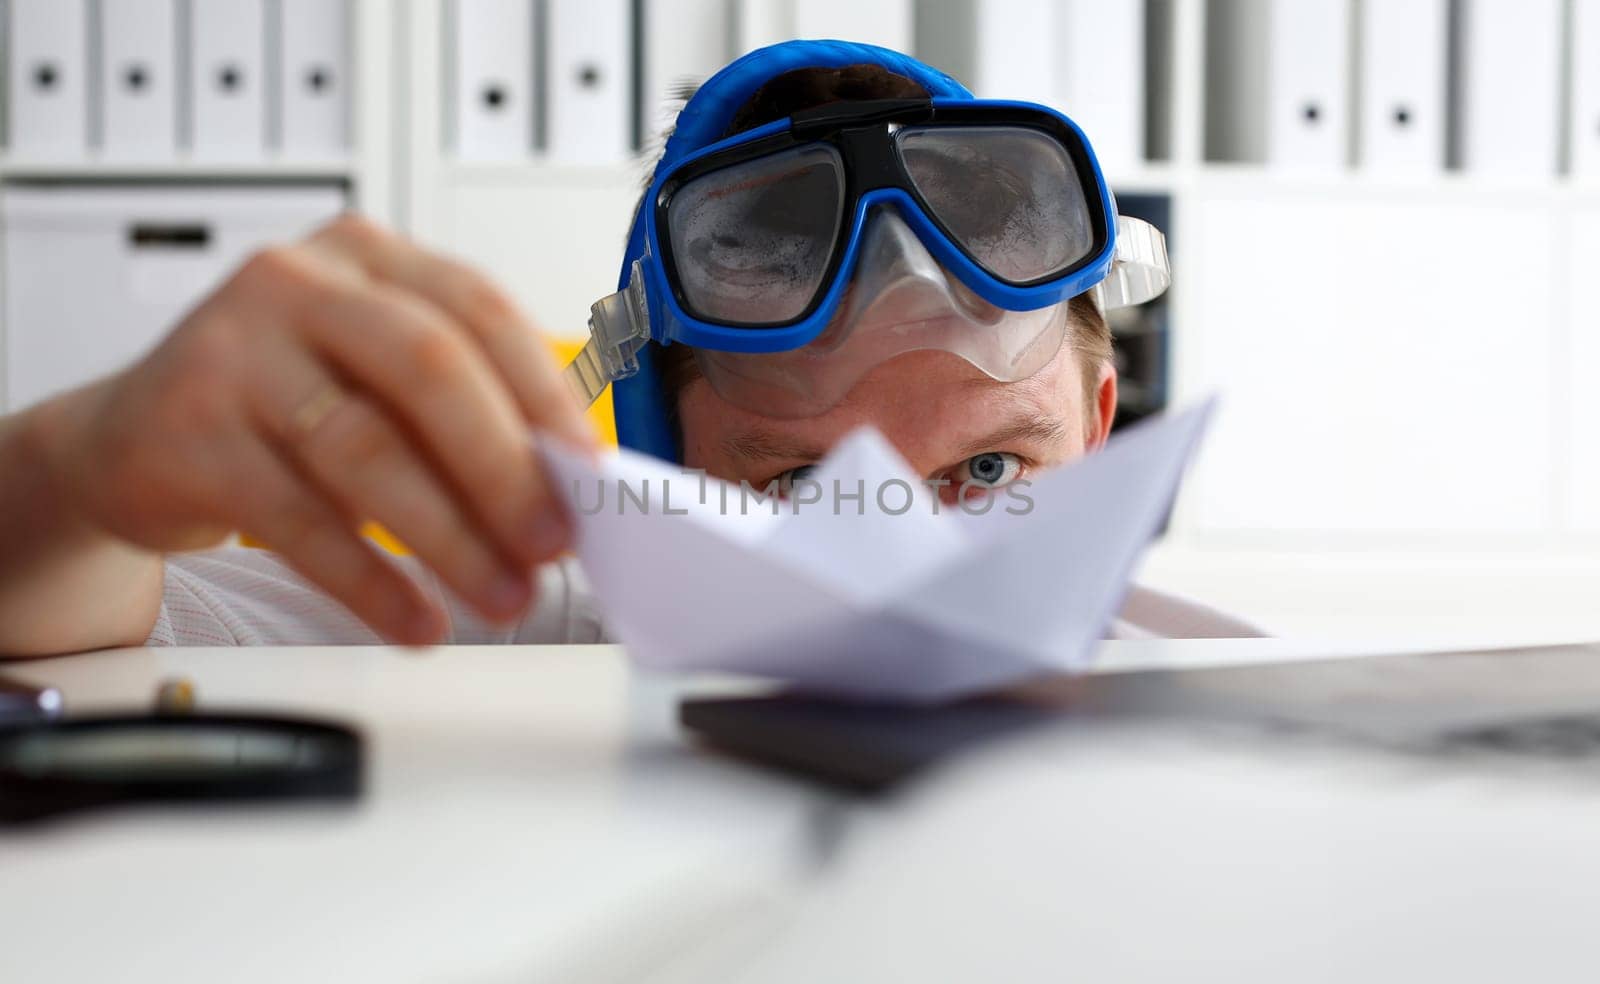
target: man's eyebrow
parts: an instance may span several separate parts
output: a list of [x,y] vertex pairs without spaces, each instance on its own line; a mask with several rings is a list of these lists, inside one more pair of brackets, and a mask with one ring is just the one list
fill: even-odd
[[1004,450],[1006,445],[1013,445],[1021,443],[1054,444],[1066,436],[1068,427],[1064,419],[1056,415],[1041,415],[1021,418],[964,445],[957,452],[957,457],[964,458],[989,451]]
[[757,427],[734,434],[721,441],[723,451],[730,456],[749,461],[818,461],[825,455],[827,449],[810,444],[800,443],[766,429]]

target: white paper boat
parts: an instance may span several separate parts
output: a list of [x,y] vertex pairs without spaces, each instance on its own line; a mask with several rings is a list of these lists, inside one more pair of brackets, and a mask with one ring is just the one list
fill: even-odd
[[547,463],[577,522],[576,551],[614,629],[638,664],[656,670],[734,672],[784,680],[810,691],[864,699],[928,702],[950,699],[1039,675],[1080,669],[1119,608],[1139,556],[1161,526],[1210,414],[1211,403],[1119,433],[1101,450],[993,499],[988,514],[972,515],[937,501],[883,437],[869,428],[850,435],[816,468],[809,486],[776,507],[745,490],[627,450],[594,462],[546,444]]

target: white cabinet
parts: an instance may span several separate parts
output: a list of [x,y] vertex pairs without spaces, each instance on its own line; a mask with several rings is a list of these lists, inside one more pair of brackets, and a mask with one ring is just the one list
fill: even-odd
[[505,287],[548,335],[559,340],[586,340],[589,308],[596,300],[616,290],[628,230],[641,192],[638,174],[631,167],[541,168],[536,180],[500,181],[491,173],[457,168],[438,188],[436,224],[425,233],[430,245],[465,259]]
[[1570,397],[1571,449],[1568,489],[1568,513],[1571,526],[1589,532],[1600,532],[1600,297],[1594,290],[1594,276],[1600,269],[1600,205],[1573,211],[1571,218],[1571,248],[1565,279],[1568,298],[1570,357],[1565,360],[1566,389]]
[[1251,186],[1198,192],[1177,217],[1179,383],[1188,397],[1213,389],[1222,395],[1221,411],[1193,478],[1184,516],[1191,528],[1208,533],[1397,533],[1407,535],[1541,533],[1554,523],[1557,404],[1549,381],[1562,307],[1549,285],[1557,263],[1556,211],[1547,203],[1429,189],[1383,192],[1330,184],[1315,195]]
[[226,188],[196,189],[57,186],[10,186],[0,193],[0,231],[4,238],[5,409],[19,409],[46,396],[116,370],[151,348],[192,305],[223,279],[250,252],[266,243],[296,238],[344,208],[344,191],[338,187]]

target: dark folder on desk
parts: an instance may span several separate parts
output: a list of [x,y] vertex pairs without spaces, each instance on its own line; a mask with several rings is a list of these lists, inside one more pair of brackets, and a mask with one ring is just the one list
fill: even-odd
[[842,702],[798,695],[685,700],[679,709],[682,725],[707,745],[726,753],[855,790],[881,790],[959,754],[1003,738],[1047,727],[1068,728],[1065,741],[1106,723],[1218,721],[1298,731],[1393,752],[1433,755],[1505,755],[1567,760],[1600,757],[1600,644],[1472,652],[1404,654],[1230,667],[1110,673],[1049,680],[1004,693],[931,708]]

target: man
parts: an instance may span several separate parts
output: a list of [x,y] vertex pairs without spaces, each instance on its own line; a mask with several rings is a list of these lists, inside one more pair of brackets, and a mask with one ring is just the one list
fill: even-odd
[[[561,561],[571,526],[529,446],[529,432],[591,447],[596,441],[534,329],[498,289],[470,270],[350,216],[296,246],[262,251],[189,315],[152,355],[120,374],[0,421],[0,653],[32,655],[141,644],[598,640],[604,629],[570,561]],[[1096,449],[1108,436],[1117,398],[1108,331],[1090,290],[1110,298],[1133,282],[1116,267],[1111,199],[1076,128],[1045,108],[981,104],[945,75],[892,51],[839,42],[793,42],[750,54],[712,78],[685,107],[631,232],[621,293],[597,305],[596,340],[570,372],[591,394],[639,364],[615,389],[621,442],[733,480],[792,482],[848,430],[870,422],[946,494],[977,494]],[[1196,635],[1239,634],[1246,627],[1177,601],[1136,592],[1133,630]],[[358,534],[365,520],[381,522],[416,555],[397,564]],[[275,551],[210,550],[236,529],[259,537]]]

